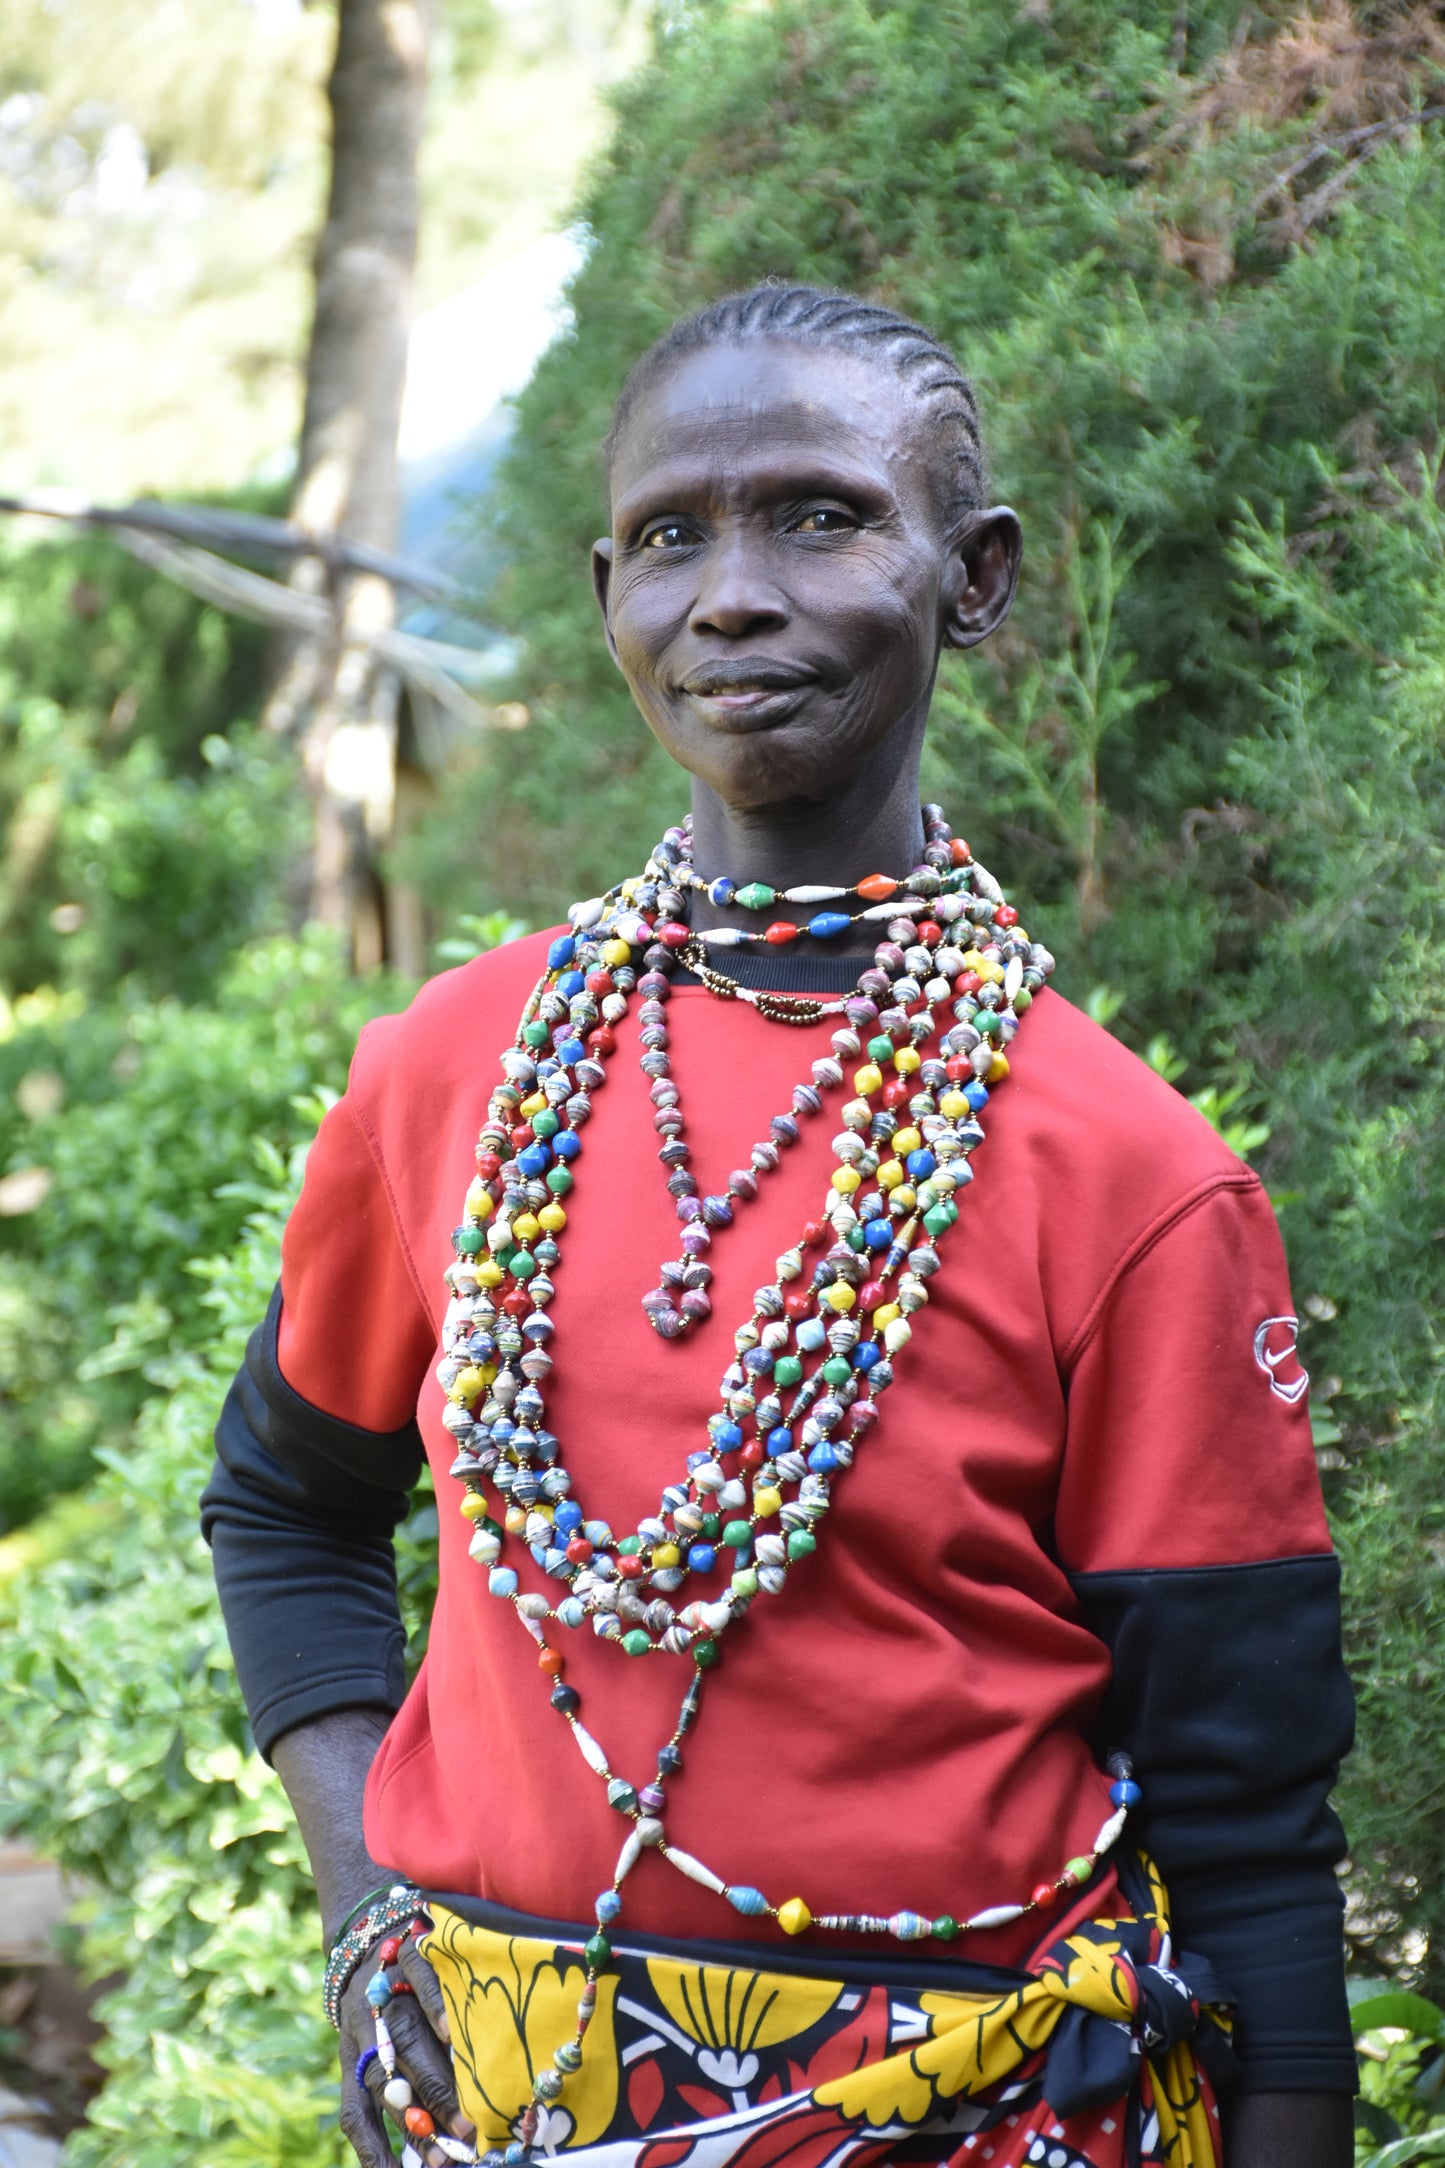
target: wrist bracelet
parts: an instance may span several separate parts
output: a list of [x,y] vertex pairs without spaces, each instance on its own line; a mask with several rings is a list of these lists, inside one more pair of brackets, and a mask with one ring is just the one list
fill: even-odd
[[390,1895],[403,1886],[393,1877],[375,1888],[347,1912],[327,1944],[328,1958],[363,1913],[380,1900]]
[[383,1901],[372,1901],[361,1918],[337,1940],[327,1960],[322,1983],[322,2009],[334,2029],[340,2030],[340,2004],[353,1976],[373,1946],[391,1932],[409,1929],[417,1920],[423,1901],[420,1891],[404,1882],[392,1885]]

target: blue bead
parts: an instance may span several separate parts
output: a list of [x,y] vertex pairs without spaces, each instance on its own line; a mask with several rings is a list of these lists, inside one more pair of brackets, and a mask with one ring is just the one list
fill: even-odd
[[595,1549],[604,1548],[614,1540],[610,1525],[604,1520],[589,1520],[584,1523],[584,1532],[587,1540],[592,1543]]
[[864,1239],[870,1249],[877,1250],[886,1250],[892,1239],[891,1223],[885,1219],[874,1219],[864,1226]]
[[550,945],[548,951],[548,968],[554,970],[561,969],[571,962],[575,953],[576,945],[574,937],[570,935],[564,935],[554,940]]
[[378,2010],[384,2009],[393,1998],[393,1992],[384,1972],[378,1971],[368,1982],[365,1990],[366,2000],[373,2009]]
[[551,1162],[551,1151],[546,1143],[538,1141],[526,1146],[518,1153],[516,1163],[519,1171],[528,1179],[540,1179],[546,1172]]
[[488,1581],[489,1592],[500,1598],[508,1598],[515,1594],[518,1584],[518,1577],[514,1569],[497,1566],[489,1570]]
[[736,894],[736,884],[728,877],[718,877],[708,884],[707,893],[710,901],[719,906],[726,906],[732,902]]
[[691,1545],[687,1553],[687,1564],[691,1570],[699,1572],[709,1571],[715,1563],[715,1551],[713,1546],[705,1543],[696,1543]]
[[356,2060],[355,2069],[355,2078],[358,2085],[364,2085],[366,2073],[372,2063],[378,2060],[378,2051],[373,2045],[363,2050]]
[[564,1599],[557,1607],[557,1618],[569,1628],[578,1628],[585,1622],[586,1614],[585,1607],[579,1598],[572,1596]]
[[785,1426],[779,1426],[768,1433],[766,1440],[766,1449],[769,1454],[774,1456],[791,1450],[793,1443],[793,1431]]
[[748,1886],[729,1887],[726,1892],[729,1903],[739,1912],[748,1916],[757,1916],[768,1912],[767,1900],[760,1890]]
[[585,978],[583,973],[574,969],[563,974],[557,984],[557,992],[569,1000],[585,990]]
[[564,1549],[553,1547],[544,1547],[544,1554],[540,1562],[547,1573],[554,1578],[569,1578],[573,1570]]
[[924,1147],[909,1154],[905,1165],[910,1177],[917,1181],[923,1180],[936,1171],[937,1162],[933,1153]]
[[724,1227],[733,1224],[734,1212],[731,1200],[724,1194],[716,1194],[703,1197],[703,1218],[708,1227]]
[[826,1343],[827,1327],[821,1319],[815,1317],[803,1320],[796,1328],[795,1337],[797,1346],[806,1352],[815,1352]]
[[977,1113],[988,1103],[989,1094],[985,1085],[976,1080],[964,1086],[964,1095],[973,1111]]
[[692,1472],[698,1467],[710,1461],[713,1457],[711,1452],[703,1450],[696,1450],[687,1454],[685,1464],[688,1471]]
[[773,1369],[775,1357],[772,1351],[761,1346],[747,1351],[743,1359],[745,1369],[749,1372],[758,1375],[765,1375]]
[[854,1351],[852,1359],[855,1370],[868,1373],[881,1358],[882,1352],[877,1343],[866,1342],[860,1344]]
[[724,1419],[715,1419],[709,1427],[718,1452],[724,1453],[736,1450],[743,1444],[743,1433],[740,1426]]
[[595,1914],[599,1924],[605,1926],[616,1920],[622,1911],[622,1899],[617,1891],[609,1889],[598,1896],[595,1902]]
[[807,923],[807,933],[815,939],[831,939],[846,931],[850,923],[847,913],[823,911],[815,914]]
[[503,2157],[505,2168],[523,2168],[527,2155],[527,2148],[518,2143],[512,2143],[506,2148]]
[[837,1451],[828,1443],[823,1441],[813,1448],[808,1457],[808,1468],[815,1473],[830,1473],[838,1467]]
[[563,1130],[557,1133],[551,1141],[551,1147],[554,1157],[559,1161],[569,1162],[578,1157],[582,1149],[582,1139],[575,1131]]
[[1109,1796],[1115,1807],[1135,1808],[1143,1798],[1142,1790],[1137,1783],[1127,1779],[1115,1781],[1110,1787]]
[[570,1532],[581,1526],[584,1517],[581,1507],[572,1499],[564,1499],[555,1509],[555,1525],[559,1531]]

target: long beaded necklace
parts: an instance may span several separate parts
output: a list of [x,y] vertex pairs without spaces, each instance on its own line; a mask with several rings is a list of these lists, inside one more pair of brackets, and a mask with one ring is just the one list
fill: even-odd
[[[525,1007],[477,1142],[476,1169],[454,1237],[440,1370],[473,1556],[534,1641],[552,1702],[627,1828],[610,1887],[598,1895],[575,2031],[538,2075],[502,2162],[517,2168],[580,2061],[626,1878],[645,1848],[746,1916],[773,1916],[790,1936],[812,1928],[942,1942],[1015,1922],[1082,1885],[1117,1839],[1139,1794],[1125,1757],[1110,1757],[1111,1811],[1090,1848],[1023,1901],[990,1906],[965,1918],[916,1912],[815,1915],[801,1896],[774,1903],[757,1887],[730,1883],[665,1837],[666,1793],[726,1634],[816,1550],[833,1486],[873,1427],[935,1273],[983,1132],[978,1117],[1009,1070],[1007,1048],[1054,963],[934,806],[925,806],[925,861],[895,887],[914,909],[895,911],[855,993],[835,1003],[793,999],[786,1022],[842,1016],[831,1047],[722,1192],[702,1198],[688,1167],[679,1093],[670,1073],[666,1005],[678,961],[700,965],[712,992],[749,993],[707,968],[684,918],[684,889],[712,888],[693,872],[689,828],[670,828],[640,877],[573,908]],[[584,1512],[544,1411],[554,1326],[548,1312],[584,1128],[634,991],[661,1159],[682,1227],[682,1257],[665,1265],[643,1309],[665,1340],[709,1317],[707,1252],[856,1061],[821,1213],[776,1260],[776,1280],[757,1290],[706,1434],[650,1515],[624,1536]],[[670,1738],[658,1749],[656,1779],[639,1787],[612,1769],[603,1746],[578,1718],[581,1700],[547,1631],[591,1626],[628,1656],[687,1656],[694,1667]],[[519,1537],[559,1594],[525,1592],[503,1549]],[[668,1598],[722,1568],[727,1588],[676,1609]],[[945,1005],[955,1020],[927,1052]],[[501,1523],[489,1511],[486,1482],[498,1493]]]

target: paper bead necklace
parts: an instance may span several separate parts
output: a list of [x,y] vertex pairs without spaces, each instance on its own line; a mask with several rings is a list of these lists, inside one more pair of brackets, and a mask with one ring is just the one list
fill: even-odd
[[[692,941],[681,891],[708,886],[692,872],[688,828],[669,829],[641,877],[575,907],[525,1008],[477,1143],[477,1171],[456,1230],[440,1370],[473,1556],[534,1641],[551,1698],[615,1811],[630,1823],[609,1888],[599,1895],[575,2033],[538,2075],[503,2161],[517,2168],[580,2059],[626,1876],[646,1848],[746,1916],[773,1916],[789,1935],[811,1928],[941,1942],[1013,1923],[1084,1883],[1116,1840],[1139,1793],[1123,1758],[1112,1760],[1111,1811],[1089,1849],[1026,1899],[971,1914],[814,1914],[801,1896],[774,1903],[758,1888],[731,1884],[665,1838],[666,1792],[726,1633],[816,1550],[835,1475],[849,1468],[910,1339],[984,1132],[977,1118],[1008,1073],[1007,1045],[1054,964],[934,806],[925,807],[925,862],[898,885],[929,917],[895,914],[854,996],[814,1009],[846,1017],[822,1059],[722,1194],[702,1199],[687,1169],[680,1101],[666,1058],[669,974]],[[722,1385],[722,1405],[653,1514],[624,1537],[584,1512],[545,1414],[542,1386],[554,1367],[550,1302],[584,1128],[634,991],[661,1159],[683,1224],[682,1251],[643,1306],[667,1340],[709,1317],[707,1249],[856,1062],[820,1215],[776,1261],[776,1281],[758,1290]],[[687,1655],[695,1668],[653,1781],[638,1787],[612,1769],[546,1629],[588,1623],[628,1656]],[[560,1594],[524,1591],[503,1549],[518,1537]],[[669,1600],[691,1575],[710,1576],[729,1571],[725,1590],[676,1610]],[[955,1021],[926,1053],[946,1005]],[[501,1524],[488,1512],[487,1481],[499,1493]]]

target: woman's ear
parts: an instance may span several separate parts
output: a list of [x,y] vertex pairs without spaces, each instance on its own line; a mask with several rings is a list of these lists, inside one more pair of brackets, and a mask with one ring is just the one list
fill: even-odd
[[951,530],[948,540],[949,564],[942,598],[944,609],[943,639],[946,646],[965,650],[982,642],[1004,621],[1012,605],[1021,566],[1022,534],[1018,515],[1004,505],[968,512]]
[[609,604],[610,582],[614,551],[612,539],[604,537],[594,541],[592,552],[592,572],[594,591],[603,618],[604,632],[612,659],[618,661],[617,651],[611,628]]

